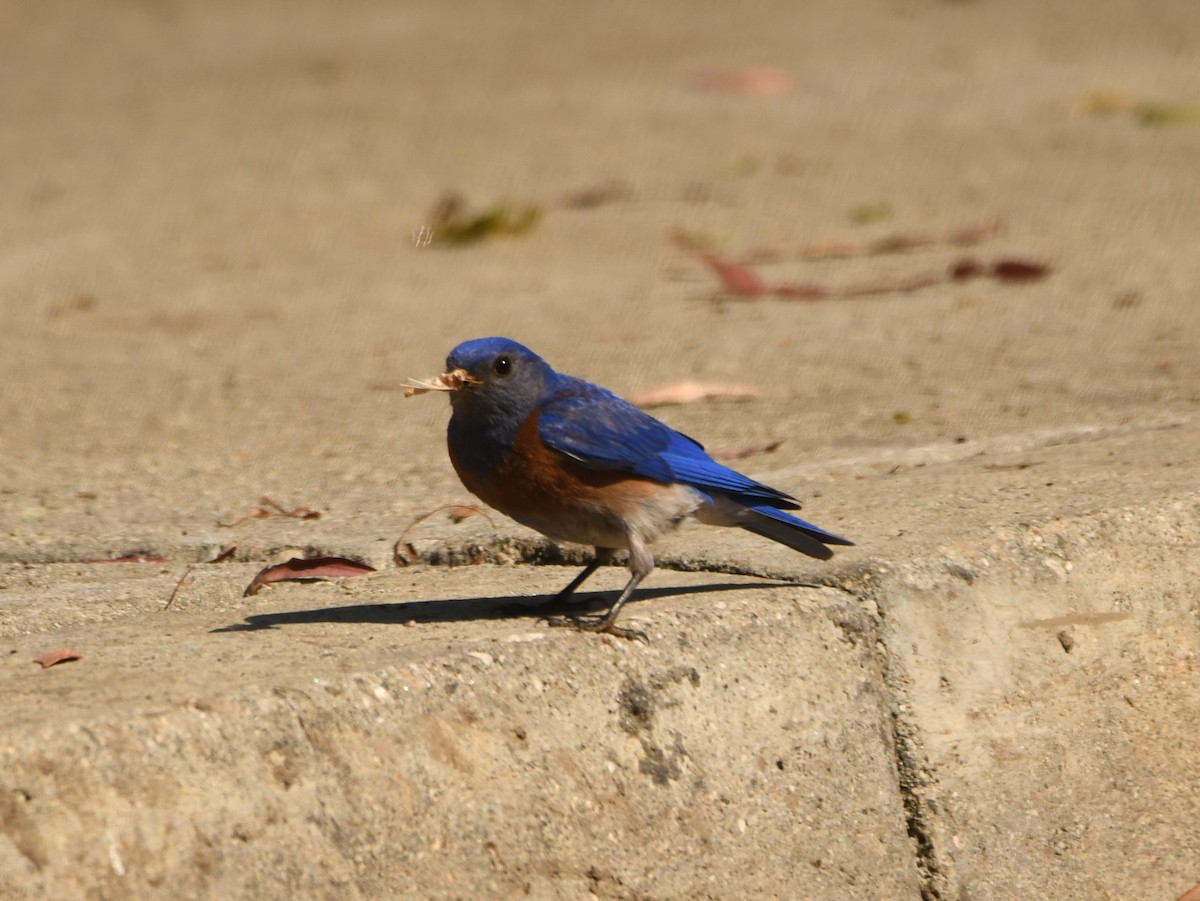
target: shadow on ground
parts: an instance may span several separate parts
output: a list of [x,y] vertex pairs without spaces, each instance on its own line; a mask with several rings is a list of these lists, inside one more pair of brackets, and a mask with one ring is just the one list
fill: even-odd
[[[376,624],[429,623],[446,623],[527,617],[542,618],[551,615],[602,612],[616,597],[616,592],[584,595],[575,603],[556,603],[557,594],[504,596],[353,605],[247,615],[244,621],[210,630],[214,632],[255,631],[299,624],[328,623],[372,623]],[[798,584],[787,582],[769,582],[758,584],[736,582],[643,589],[628,604],[636,604],[641,601],[683,595],[790,587],[795,588]]]

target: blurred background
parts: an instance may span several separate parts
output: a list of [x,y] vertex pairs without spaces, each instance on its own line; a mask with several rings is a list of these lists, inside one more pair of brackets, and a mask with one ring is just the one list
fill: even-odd
[[[177,536],[269,493],[366,521],[397,516],[407,490],[434,485],[452,501],[462,496],[440,446],[447,410],[441,398],[402,399],[402,379],[437,374],[448,349],[465,338],[504,333],[531,346],[556,366],[629,395],[689,378],[755,395],[661,408],[655,413],[714,448],[779,447],[744,464],[751,471],[857,458],[880,449],[984,442],[1031,429],[1158,422],[1193,414],[1200,399],[1196,160],[1200,158],[1200,7],[1190,0],[1072,4],[927,0],[792,3],[288,2],[8,2],[0,4],[0,510],[8,555],[36,556],[71,534]],[[1041,278],[950,280],[957,264],[1040,266]],[[713,261],[744,265],[768,290],[742,297],[719,280]],[[814,285],[833,295],[813,302],[771,294],[774,285]]]

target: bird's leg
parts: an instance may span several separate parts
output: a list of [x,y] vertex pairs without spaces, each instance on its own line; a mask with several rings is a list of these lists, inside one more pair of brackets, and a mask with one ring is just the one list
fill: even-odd
[[644,577],[640,575],[634,574],[606,614],[599,618],[589,619],[574,617],[551,623],[551,625],[566,626],[581,631],[612,634],[623,638],[639,640],[648,644],[648,638],[645,633],[639,630],[616,626],[615,622],[622,607]]
[[615,549],[596,547],[594,559],[561,591],[556,595],[546,600],[533,604],[522,603],[502,608],[504,612],[514,615],[527,615],[530,610],[539,610],[549,608],[555,608],[568,601],[581,584],[601,566],[610,562],[615,553]]
[[[654,568],[653,557],[647,545],[636,534],[628,534],[629,545],[631,578],[605,615],[596,619],[585,619],[574,617],[549,622],[553,626],[565,626],[582,631],[612,634],[623,638],[640,640],[648,644],[648,638],[645,633],[638,630],[619,627],[615,625],[621,609],[641,582]],[[592,563],[564,592],[564,596],[569,595],[598,564]],[[610,549],[607,556],[613,555]]]
[[596,547],[594,559],[553,599],[552,604],[562,603],[568,600],[584,581],[594,573],[597,568],[610,562],[614,554],[615,549]]

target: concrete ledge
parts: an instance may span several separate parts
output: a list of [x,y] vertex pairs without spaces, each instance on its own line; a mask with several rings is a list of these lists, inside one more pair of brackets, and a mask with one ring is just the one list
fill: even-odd
[[[677,573],[662,579],[714,594],[703,607],[655,602],[656,637],[651,647],[538,628],[535,621],[483,622],[494,638],[446,639],[464,623],[406,629],[395,621],[373,631],[368,619],[386,620],[387,608],[361,605],[356,640],[366,647],[345,654],[310,636],[346,629],[344,609],[299,610],[311,589],[282,589],[251,631],[199,635],[148,665],[143,697],[102,710],[78,711],[72,696],[140,652],[121,645],[121,624],[90,629],[90,646],[113,649],[79,665],[21,676],[6,665],[4,707],[37,700],[31,682],[54,688],[39,705],[37,721],[7,731],[0,757],[4,777],[0,877],[8,892],[18,895],[412,897],[726,897],[750,893],[816,897],[914,897],[917,887],[871,618],[843,593]],[[232,644],[237,658],[223,684],[187,687],[189,659]],[[497,587],[518,591],[528,569],[495,571]],[[394,596],[402,571],[370,585],[370,595]],[[296,655],[314,658],[307,674]]]
[[911,562],[886,575],[880,598],[889,680],[898,702],[902,776],[930,886],[948,898],[1174,898],[1195,881],[1200,851],[1200,799],[1192,789],[1200,762],[1194,727],[1200,708],[1200,515],[1200,497],[1188,492],[1160,506],[1002,528],[988,536],[943,546],[935,559]]

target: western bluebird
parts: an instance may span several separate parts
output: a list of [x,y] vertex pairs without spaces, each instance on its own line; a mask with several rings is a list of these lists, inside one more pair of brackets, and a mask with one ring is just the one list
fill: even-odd
[[740,527],[821,560],[833,556],[827,545],[853,544],[785,512],[801,506],[792,496],[757,482],[714,461],[696,441],[676,431],[607,390],[576,377],[559,374],[531,350],[508,338],[492,337],[463,342],[449,353],[446,373],[431,383],[413,383],[415,391],[433,389],[449,391],[452,411],[447,438],[451,463],[467,489],[492,507],[551,538],[595,546],[595,558],[553,600],[563,602],[601,565],[609,562],[617,549],[628,549],[631,577],[606,614],[594,620],[570,620],[579,629],[645,639],[639,632],[614,626],[621,608],[655,566],[649,544],[690,515],[707,524]]

